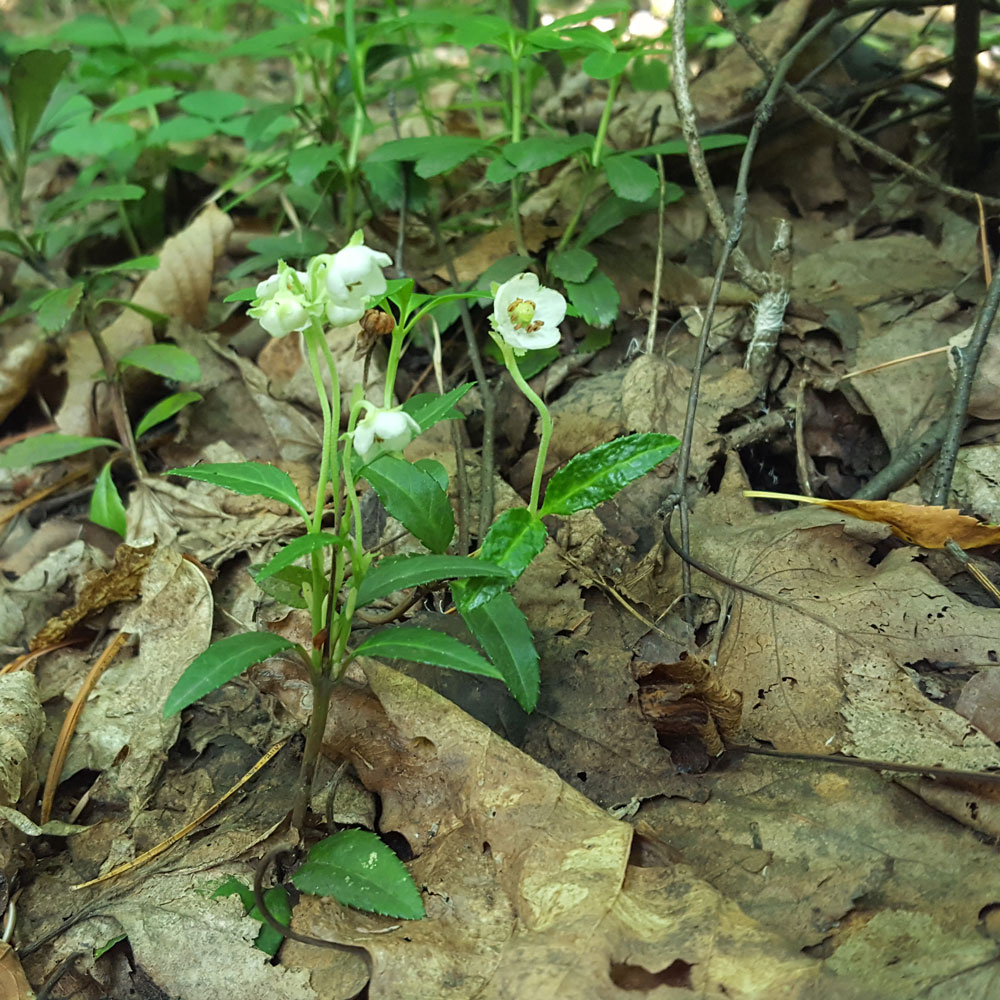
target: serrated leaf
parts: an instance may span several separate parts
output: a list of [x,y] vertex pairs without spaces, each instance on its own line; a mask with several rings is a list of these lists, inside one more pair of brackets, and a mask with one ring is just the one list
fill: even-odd
[[15,61],[10,73],[7,91],[10,100],[17,154],[19,161],[24,162],[40,121],[54,89],[70,61],[70,53],[36,49],[22,53]]
[[607,157],[601,163],[612,190],[620,197],[630,201],[643,202],[652,196],[659,188],[659,178],[655,169],[631,155],[621,154]]
[[83,294],[84,286],[82,282],[78,282],[68,287],[55,289],[44,294],[35,304],[39,325],[47,332],[51,333],[60,330],[71,318]]
[[602,327],[610,325],[617,318],[620,301],[618,292],[611,280],[603,271],[595,270],[584,283],[564,282],[568,299],[583,320],[591,326]]
[[118,442],[107,438],[70,435],[55,433],[44,433],[21,441],[13,445],[0,454],[0,468],[17,468],[54,461],[100,447],[120,448]]
[[399,626],[384,630],[366,639],[352,654],[377,656],[389,659],[403,659],[467,673],[503,680],[501,673],[494,665],[461,641],[445,633],[416,626]]
[[290,879],[300,891],[318,895],[331,896],[343,904],[367,911],[405,919],[421,919],[425,912],[421,896],[408,871],[396,855],[374,834],[367,831],[352,829],[341,831],[315,844],[310,850],[306,861]]
[[476,383],[465,383],[444,394],[430,393],[417,394],[406,401],[402,407],[403,411],[413,418],[423,433],[442,419],[462,419],[462,414],[453,407]]
[[242,495],[259,495],[287,504],[308,520],[308,514],[296,487],[288,474],[272,465],[254,462],[237,463],[205,463],[198,466],[166,470],[163,475],[177,475],[202,481],[225,488]]
[[168,718],[234,678],[251,666],[277,653],[294,647],[294,643],[284,637],[267,632],[250,632],[230,636],[211,645],[188,666],[169,693],[163,708],[163,717]]
[[324,532],[310,533],[295,539],[281,549],[265,565],[254,572],[254,579],[258,584],[290,566],[303,556],[328,546],[342,544],[342,540],[339,536]]
[[155,426],[169,419],[186,406],[203,398],[199,392],[187,391],[170,395],[155,405],[145,414],[136,427],[134,433],[136,438],[140,437]]
[[538,656],[530,629],[523,614],[517,606],[509,592],[503,592],[481,606],[466,610],[462,607],[465,583],[457,582],[451,586],[460,615],[500,673],[505,684],[520,706],[527,712],[533,711],[537,703],[540,681]]
[[519,174],[545,168],[566,159],[575,153],[591,147],[595,138],[583,132],[572,136],[538,136],[508,144],[501,149],[504,158],[514,166]]
[[585,282],[593,272],[597,264],[597,258],[589,252],[579,248],[566,251],[554,252],[550,254],[547,260],[547,266],[552,275],[560,280],[581,283]]
[[483,579],[470,579],[462,589],[462,609],[469,610],[481,606],[511,587],[544,547],[547,535],[546,528],[537,516],[532,515],[526,508],[511,508],[501,513],[489,530],[482,543],[480,557],[484,562],[494,564],[507,572],[508,578],[504,583]]
[[385,453],[365,466],[361,473],[373,487],[390,515],[398,520],[420,541],[433,552],[444,552],[454,535],[454,518],[447,496],[434,479],[421,469],[403,459]]
[[103,466],[96,479],[90,503],[90,520],[95,523],[115,532],[124,539],[127,533],[126,524],[126,513],[124,505],[111,476],[112,461],[109,461]]
[[566,515],[582,509],[592,508],[611,498],[625,486],[653,469],[674,452],[679,445],[679,441],[671,435],[649,433],[629,435],[606,443],[573,458],[550,478],[539,516],[554,514]]
[[[257,584],[261,590],[270,597],[282,604],[303,610],[308,610],[309,602],[304,595],[306,587],[311,588],[313,581],[311,571],[305,567],[290,566]],[[323,594],[328,593],[328,585],[324,579]],[[251,567],[251,572],[259,567]]]
[[385,558],[367,573],[358,591],[357,606],[362,607],[397,591],[424,584],[454,578],[483,576],[506,580],[510,579],[507,571],[485,560],[470,557],[442,555],[410,554]]
[[172,344],[151,344],[134,348],[119,359],[118,364],[120,368],[137,367],[178,382],[196,382],[202,377],[199,362],[191,354]]

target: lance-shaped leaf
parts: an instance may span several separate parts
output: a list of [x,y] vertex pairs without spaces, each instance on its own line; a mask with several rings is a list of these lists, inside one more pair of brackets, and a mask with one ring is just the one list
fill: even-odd
[[0,468],[18,468],[57,460],[100,447],[119,447],[118,442],[106,438],[69,435],[57,433],[43,433],[16,443],[0,454]]
[[477,675],[503,680],[501,673],[494,665],[461,641],[445,633],[416,626],[399,626],[386,629],[366,639],[352,654],[377,656],[392,659],[404,659]]
[[616,439],[575,457],[551,477],[539,515],[559,514],[566,515],[582,509],[592,508],[609,499],[627,485],[657,466],[676,450],[680,442],[671,435],[650,433],[632,435]]
[[358,592],[357,606],[361,607],[397,591],[424,584],[454,578],[481,576],[509,581],[509,574],[505,569],[478,558],[444,555],[410,554],[385,558],[366,574]]
[[272,559],[254,573],[254,579],[258,584],[293,564],[301,557],[327,546],[342,544],[342,539],[338,536],[330,533],[310,533],[295,539],[276,553]]
[[212,691],[220,687],[253,665],[284,650],[294,647],[294,643],[283,637],[267,632],[252,632],[234,635],[212,644],[187,667],[168,695],[163,710],[163,717],[168,718]]
[[447,496],[435,480],[423,470],[394,455],[384,454],[365,466],[362,473],[375,490],[389,514],[398,520],[420,541],[433,552],[444,552],[454,533],[454,519]]
[[137,438],[159,424],[167,420],[186,406],[203,398],[199,392],[187,391],[169,396],[157,403],[145,414],[136,427],[134,433]]
[[179,382],[195,382],[201,378],[201,370],[197,359],[187,352],[172,344],[151,344],[137,347],[125,354],[118,362],[120,368],[137,367]]
[[310,894],[331,896],[344,905],[399,918],[420,919],[425,915],[420,894],[409,873],[397,856],[372,832],[356,829],[341,831],[317,843],[310,849],[307,859],[290,879],[299,890]]
[[442,419],[462,419],[462,413],[454,409],[455,405],[476,383],[465,383],[444,394],[424,393],[413,396],[403,404],[403,410],[411,416],[424,432]]
[[23,164],[26,160],[27,154],[50,97],[71,59],[69,51],[56,52],[40,49],[23,52],[15,61],[10,73],[8,85],[8,94],[11,106],[17,157]]
[[540,681],[538,656],[530,629],[523,614],[517,606],[509,592],[503,592],[481,606],[467,610],[462,609],[461,591],[465,585],[458,581],[452,587],[460,614],[475,637],[499,671],[504,682],[521,707],[528,712],[532,712],[537,703]]
[[253,462],[237,463],[206,463],[196,466],[166,470],[165,475],[177,475],[202,481],[225,488],[242,495],[260,495],[286,504],[308,519],[308,515],[297,489],[288,474],[272,465]]
[[127,533],[126,526],[126,510],[111,476],[112,461],[108,461],[102,468],[96,479],[90,502],[90,519],[95,523],[114,531],[124,539]]
[[492,580],[480,579],[470,580],[463,586],[460,607],[461,611],[471,610],[484,604],[512,585],[544,547],[547,534],[544,523],[525,508],[512,508],[501,513],[484,538],[479,557],[486,562],[495,564],[508,572],[508,580],[502,583]]

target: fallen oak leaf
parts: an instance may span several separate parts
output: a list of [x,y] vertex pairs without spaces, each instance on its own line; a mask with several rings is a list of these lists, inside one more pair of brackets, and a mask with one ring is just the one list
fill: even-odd
[[957,510],[934,506],[913,505],[894,501],[831,500],[766,491],[744,490],[743,496],[750,498],[778,499],[818,505],[845,513],[859,519],[884,523],[889,526],[893,534],[907,542],[929,549],[944,549],[950,539],[962,549],[976,548],[1000,543],[1000,526],[982,522]]

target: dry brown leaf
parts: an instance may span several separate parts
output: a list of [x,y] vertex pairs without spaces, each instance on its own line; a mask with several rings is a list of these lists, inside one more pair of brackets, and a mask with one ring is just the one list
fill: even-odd
[[31,1000],[34,996],[16,953],[8,943],[4,942],[0,944],[0,995],[7,1000]]
[[937,506],[912,505],[895,501],[833,500],[772,492],[747,490],[743,496],[793,501],[817,505],[843,512],[859,519],[883,523],[889,526],[894,535],[910,543],[929,549],[943,549],[948,541],[953,541],[963,549],[1000,544],[1000,526],[983,523],[956,510]]

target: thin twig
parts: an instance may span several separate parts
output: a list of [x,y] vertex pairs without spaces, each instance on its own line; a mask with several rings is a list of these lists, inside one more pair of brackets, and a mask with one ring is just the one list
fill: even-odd
[[659,185],[659,193],[657,223],[657,242],[651,310],[647,328],[647,333],[645,345],[645,354],[652,354],[654,349],[659,310],[659,301],[662,278],[664,255],[664,228],[666,183],[662,155],[656,154],[655,159]]
[[921,467],[931,459],[940,450],[947,428],[948,420],[946,416],[938,419],[918,438],[910,444],[896,451],[890,462],[853,495],[852,499],[863,500],[876,500],[883,499],[893,491],[909,482]]

